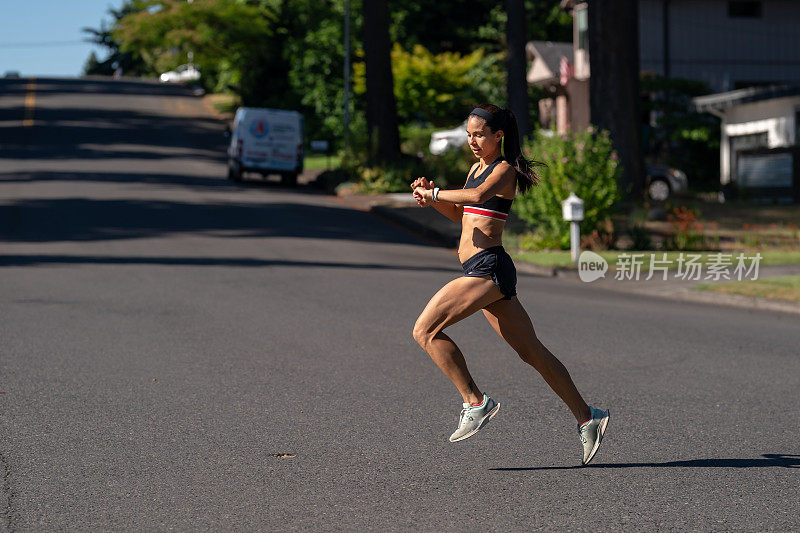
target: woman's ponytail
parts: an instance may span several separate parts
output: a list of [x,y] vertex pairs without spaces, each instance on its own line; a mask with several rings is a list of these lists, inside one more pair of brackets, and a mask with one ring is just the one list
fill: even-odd
[[531,187],[538,184],[540,179],[534,170],[534,165],[539,164],[538,162],[529,160],[522,154],[519,131],[516,118],[511,110],[506,108],[502,110],[506,117],[506,123],[503,140],[503,150],[505,159],[511,166],[515,168],[517,174],[518,188],[522,194],[526,193]]

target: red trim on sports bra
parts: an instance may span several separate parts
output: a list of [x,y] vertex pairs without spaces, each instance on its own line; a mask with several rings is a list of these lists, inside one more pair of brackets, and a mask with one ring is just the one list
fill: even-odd
[[504,221],[508,218],[508,214],[497,211],[481,208],[469,206],[464,206],[463,209],[464,214],[468,214],[473,215],[480,216],[497,220]]

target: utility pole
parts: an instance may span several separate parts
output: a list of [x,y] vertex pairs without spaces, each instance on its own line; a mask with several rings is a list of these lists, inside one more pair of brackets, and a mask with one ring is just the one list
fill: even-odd
[[350,116],[349,107],[350,85],[350,0],[345,0],[344,41],[344,49],[345,53],[344,66],[344,147],[347,148],[349,139],[349,128]]

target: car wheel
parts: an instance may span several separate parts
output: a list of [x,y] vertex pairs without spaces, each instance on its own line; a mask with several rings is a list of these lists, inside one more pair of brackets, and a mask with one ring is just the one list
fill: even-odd
[[297,180],[298,174],[293,172],[294,173],[287,173],[281,174],[281,184],[288,186],[297,186]]
[[648,186],[648,195],[651,200],[657,202],[662,202],[667,200],[671,191],[668,183],[662,179],[653,179]]
[[233,159],[228,159],[228,179],[235,182],[242,182],[242,176],[241,165],[237,160]]

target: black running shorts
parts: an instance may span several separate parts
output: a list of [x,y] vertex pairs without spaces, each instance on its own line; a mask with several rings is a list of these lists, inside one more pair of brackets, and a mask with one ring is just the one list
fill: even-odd
[[509,300],[517,294],[516,289],[516,270],[511,257],[507,253],[502,246],[496,246],[481,251],[467,259],[462,265],[465,276],[479,277],[488,275],[504,295],[503,299]]

